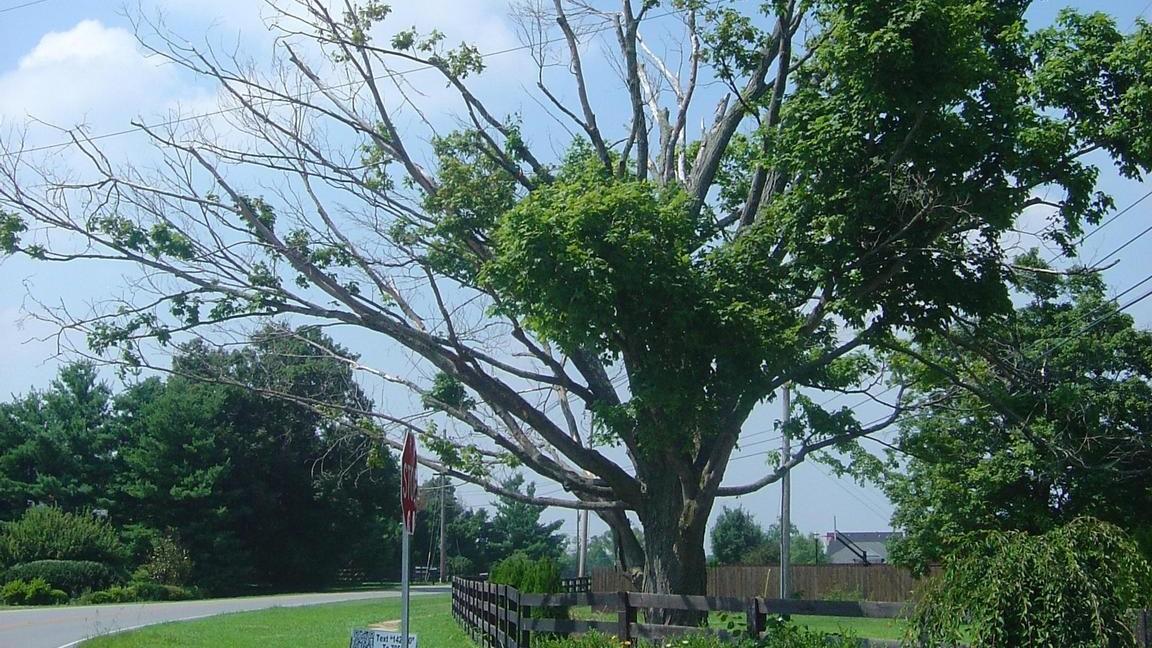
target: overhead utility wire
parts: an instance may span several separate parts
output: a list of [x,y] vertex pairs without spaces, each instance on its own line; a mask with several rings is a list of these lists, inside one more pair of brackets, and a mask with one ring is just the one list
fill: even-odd
[[[1098,225],[1090,231],[1084,234],[1074,242],[1073,247],[1078,246],[1088,239],[1102,230],[1118,219],[1152,195],[1152,189],[1147,192],[1122,209],[1118,211],[1106,220]],[[1067,255],[1067,251],[1062,251],[1048,259],[1049,263]]]
[[31,0],[31,1],[7,7],[0,8],[0,13],[5,13],[41,4],[50,1],[48,0]]
[[832,474],[814,463],[813,467],[835,485],[854,499],[879,516],[883,518],[891,516],[883,512],[877,508],[878,502],[867,500],[860,494],[842,483],[840,477]]

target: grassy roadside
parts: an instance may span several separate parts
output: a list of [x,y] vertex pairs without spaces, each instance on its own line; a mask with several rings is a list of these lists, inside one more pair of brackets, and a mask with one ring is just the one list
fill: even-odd
[[[369,601],[356,601],[228,614],[199,620],[162,624],[126,633],[93,639],[82,644],[82,648],[153,648],[159,646],[179,648],[265,648],[269,646],[291,646],[295,648],[347,648],[351,629],[398,618],[400,612],[397,598]],[[450,614],[450,597],[446,595],[431,595],[412,598],[412,624],[422,646],[452,648],[473,646],[459,629]],[[902,622],[893,620],[805,616],[797,615],[792,620],[802,625],[824,632],[848,632],[862,638],[883,639],[899,639],[903,630]],[[572,610],[577,618],[596,618],[601,617],[588,608]]]
[[[291,646],[295,648],[348,648],[351,629],[400,617],[399,599],[382,599],[371,601],[356,601],[228,614],[199,620],[161,624],[122,634],[96,638],[83,643],[81,648],[153,648],[160,646],[179,648],[266,648],[270,646]],[[466,636],[459,630],[450,614],[450,597],[446,595],[413,596],[411,614],[413,632],[419,635],[421,647],[466,647],[471,645]]]

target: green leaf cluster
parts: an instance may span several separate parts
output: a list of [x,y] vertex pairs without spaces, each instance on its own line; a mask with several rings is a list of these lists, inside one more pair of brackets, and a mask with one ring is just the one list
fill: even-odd
[[4,212],[0,212],[0,253],[7,254],[13,254],[18,250],[20,241],[20,235],[27,230],[27,225],[22,218],[17,215]]

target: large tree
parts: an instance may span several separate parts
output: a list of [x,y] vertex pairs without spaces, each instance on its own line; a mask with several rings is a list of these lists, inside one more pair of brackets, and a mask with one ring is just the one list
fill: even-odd
[[[515,553],[522,553],[532,559],[548,558],[559,559],[566,549],[567,539],[558,532],[564,523],[559,520],[544,523],[540,520],[545,508],[517,498],[505,496],[498,499],[495,505],[495,513],[492,518],[490,548],[494,558],[506,558]],[[522,494],[530,498],[535,497],[535,485],[530,483],[525,486],[523,475],[515,475],[501,484],[509,493]]]
[[56,505],[70,512],[96,508],[108,508],[112,501],[106,487],[122,467],[122,458],[118,453],[122,429],[112,415],[112,392],[110,386],[100,380],[96,368],[90,363],[74,363],[62,367],[48,390],[32,392],[11,402],[0,404],[0,520],[14,520],[28,507],[34,505]]
[[[826,563],[827,559],[821,542],[815,535],[803,533],[793,524],[791,530],[790,559],[792,564],[799,564],[808,565]],[[775,522],[766,530],[764,542],[744,555],[741,560],[744,564],[763,565],[779,564],[781,555],[781,526],[779,522]]]
[[310,588],[333,581],[339,568],[356,567],[381,577],[394,574],[387,560],[398,556],[385,542],[395,529],[397,472],[389,457],[372,457],[341,432],[340,417],[325,417],[310,408],[265,395],[261,392],[287,393],[299,399],[364,406],[365,400],[345,364],[332,361],[325,349],[338,349],[328,338],[314,329],[298,331],[269,326],[240,349],[223,351],[201,344],[185,344],[174,359],[172,376],[162,382],[152,377],[119,398],[126,437],[120,449],[125,469],[117,476],[118,504],[114,519],[175,532],[193,555],[196,582],[221,592],[255,584],[282,589]]
[[[712,554],[717,563],[723,565],[738,564],[754,549],[765,543],[766,537],[764,530],[751,514],[741,507],[732,508],[724,507],[711,531]],[[775,558],[780,559],[778,550]]]
[[[906,532],[894,548],[894,560],[921,569],[950,555],[967,532],[988,530],[1023,531],[1039,535],[1086,515],[1107,521],[1135,535],[1152,555],[1152,406],[1152,333],[1136,328],[1131,317],[1120,312],[1095,276],[1074,276],[1068,279],[1028,273],[1021,277],[1033,298],[997,330],[980,332],[954,330],[948,338],[926,341],[918,350],[921,359],[907,375],[916,397],[934,399],[942,391],[952,392],[946,406],[931,406],[904,421],[895,443],[901,469],[886,479],[884,489],[896,507],[892,522]],[[967,349],[960,357],[953,352],[957,344]]]
[[[761,490],[814,452],[847,444],[894,420],[904,407],[899,397],[889,418],[869,428],[846,410],[829,411],[797,398],[793,457],[747,483],[725,484],[727,463],[754,408],[782,387],[857,392],[883,372],[867,355],[963,318],[981,322],[1011,310],[1001,238],[1027,207],[1045,205],[1052,211],[1047,235],[1065,246],[1112,206],[1085,155],[1114,160],[1125,176],[1147,172],[1152,156],[1148,111],[1152,41],[1145,22],[1126,37],[1107,16],[1063,13],[1052,27],[1031,32],[1024,23],[1025,0],[783,0],[767,3],[623,0],[613,11],[585,2],[528,3],[520,12],[523,66],[536,67],[537,89],[523,92],[551,113],[503,114],[483,85],[484,56],[473,46],[449,47],[437,31],[390,24],[388,8],[376,1],[335,9],[322,0],[282,2],[272,27],[281,31],[273,70],[218,56],[162,32],[150,39],[163,57],[218,82],[229,105],[226,132],[201,119],[157,127],[141,124],[163,160],[154,171],[104,156],[99,143],[77,130],[74,144],[91,165],[71,173],[35,166],[10,139],[0,163],[1,241],[8,251],[50,261],[87,259],[142,267],[134,298],[82,319],[55,310],[64,326],[88,332],[91,347],[133,364],[160,364],[141,344],[243,319],[285,315],[354,327],[403,349],[420,370],[370,374],[419,396],[414,400],[452,420],[433,429],[427,419],[374,411],[386,442],[395,447],[409,429],[436,443],[426,465],[513,498],[595,511],[613,529],[619,560],[651,592],[703,593],[705,527],[717,499]],[[501,488],[497,475],[511,464],[561,484],[567,496],[533,498]],[[408,69],[422,65],[438,100],[453,93],[457,132],[444,132]],[[579,141],[560,159],[548,154],[545,132],[556,123],[577,134]],[[643,526],[642,540],[630,527],[629,510]]]

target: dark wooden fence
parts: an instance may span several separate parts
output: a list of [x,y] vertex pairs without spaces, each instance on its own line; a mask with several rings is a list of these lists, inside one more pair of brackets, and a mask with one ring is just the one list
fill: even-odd
[[[797,565],[792,567],[792,598],[811,599],[840,599],[902,602],[910,600],[918,582],[907,570],[893,565]],[[760,597],[776,597],[779,592],[779,565],[761,566],[718,566],[708,568],[706,593],[713,596]],[[611,569],[597,569],[592,572],[592,591],[632,591],[636,589],[627,577]]]
[[[758,637],[764,632],[769,614],[797,614],[851,617],[893,618],[902,614],[903,604],[853,601],[820,601],[704,596],[661,595],[623,591],[552,594],[536,594],[522,593],[508,586],[492,584],[484,581],[455,578],[452,583],[452,614],[476,643],[486,648],[528,648],[533,635],[539,633],[566,635],[596,631],[615,636],[622,640],[655,639],[703,633],[729,636],[728,631],[690,626],[659,625],[640,622],[639,610],[651,608],[708,612],[729,612],[743,617],[745,625],[744,636]],[[615,620],[597,621],[533,618],[532,609],[587,606],[616,614]],[[899,645],[894,642],[871,642],[875,646]]]
[[[486,648],[529,648],[534,634],[569,635],[596,631],[626,640],[664,638],[705,633],[728,637],[728,631],[705,628],[641,623],[639,611],[650,608],[711,612],[728,612],[742,617],[746,628],[744,636],[759,637],[765,631],[768,615],[793,614],[842,617],[893,618],[904,616],[908,604],[895,602],[787,600],[754,597],[659,595],[624,591],[551,594],[522,593],[508,586],[489,583],[483,580],[455,577],[452,582],[452,614],[477,645]],[[603,612],[615,613],[616,619],[601,621],[533,618],[532,609],[589,606]],[[1152,610],[1136,611],[1135,630],[1138,646],[1152,648]],[[899,647],[901,642],[862,639],[859,645],[870,647]]]

